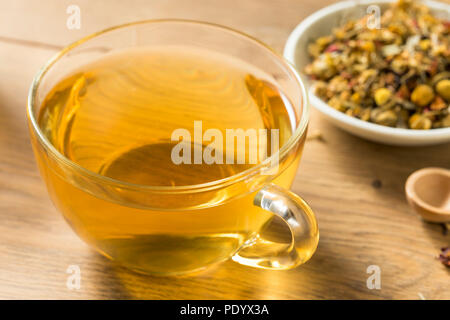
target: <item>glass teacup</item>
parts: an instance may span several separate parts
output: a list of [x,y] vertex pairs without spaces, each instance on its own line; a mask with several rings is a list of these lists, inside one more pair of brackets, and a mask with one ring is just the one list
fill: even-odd
[[[255,267],[271,269],[289,269],[307,261],[313,254],[318,244],[319,234],[314,214],[302,199],[288,190],[293,181],[304,145],[309,114],[306,90],[299,76],[291,66],[264,44],[239,32],[212,24],[177,20],[159,20],[133,23],[112,28],[89,36],[62,50],[37,75],[30,90],[27,113],[33,146],[41,174],[46,183],[52,201],[78,235],[102,254],[135,271],[160,275],[170,275],[192,272],[230,258],[239,263]],[[253,97],[257,97],[265,84],[270,84],[269,91],[276,88],[284,95],[266,98],[290,101],[286,114],[289,131],[283,130],[280,146],[264,159],[248,166],[232,167],[233,171],[221,176],[222,166],[214,174],[208,164],[185,166],[166,162],[175,145],[162,140],[146,144],[147,135],[139,131],[139,143],[117,147],[125,134],[111,134],[105,129],[117,125],[109,119],[97,119],[100,133],[92,134],[89,130],[95,119],[79,113],[88,109],[86,91],[93,92],[96,85],[102,84],[102,78],[97,74],[80,72],[80,67],[104,60],[118,53],[132,55],[128,63],[107,66],[105,74],[125,72],[141,62],[143,48],[148,55],[155,48],[170,48],[174,52],[191,48],[225,59],[239,61],[250,69],[265,75],[264,81],[252,76],[245,77],[245,84]],[[291,234],[289,243],[279,243],[260,236],[262,229],[271,228],[271,221],[277,215],[288,225]],[[168,184],[155,182],[155,172],[163,166],[166,173],[158,175],[168,181],[185,173],[200,183]],[[252,117],[240,113],[238,104],[227,119],[217,117],[215,124],[224,130],[226,121],[234,117],[241,122]],[[118,102],[112,92],[108,99],[118,109],[117,114],[130,112],[131,104]],[[189,118],[182,105],[171,108],[172,116],[165,119]],[[193,77],[188,86],[193,85],[209,71],[205,70],[180,75]],[[79,153],[89,147],[79,144],[82,138],[99,145],[90,149],[93,155]],[[41,108],[50,101],[57,112],[44,115]],[[161,75],[168,74],[170,67],[177,63],[162,57],[161,63],[167,65]],[[141,119],[130,117],[125,123],[133,129]],[[43,119],[51,120],[54,126],[42,127]],[[180,90],[174,88],[173,94],[164,94],[169,98],[175,97]],[[206,90],[204,95],[214,97],[214,91]],[[66,110],[70,100],[77,108]],[[108,162],[98,166],[97,162],[108,158]],[[107,136],[102,145],[99,137],[103,134]],[[146,73],[150,82],[156,75]],[[187,97],[197,103],[201,98]],[[62,84],[70,84],[66,92]],[[62,136],[60,143],[53,139]],[[83,116],[88,124],[83,127]],[[156,117],[162,114],[146,113]]]

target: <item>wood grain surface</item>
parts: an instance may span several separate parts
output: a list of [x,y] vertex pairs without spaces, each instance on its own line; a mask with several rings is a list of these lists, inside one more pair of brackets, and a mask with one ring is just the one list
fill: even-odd
[[[100,1],[76,0],[0,1],[0,299],[114,299],[384,299],[450,299],[450,270],[435,259],[441,247],[450,245],[450,232],[445,234],[443,226],[424,222],[409,208],[405,200],[404,183],[410,173],[422,167],[435,166],[450,168],[450,145],[415,148],[385,146],[356,138],[334,127],[313,111],[311,117],[310,133],[320,131],[324,139],[311,139],[307,142],[303,158],[292,189],[306,199],[316,212],[321,236],[318,250],[310,261],[297,269],[279,272],[248,268],[229,261],[196,275],[177,278],[162,278],[137,275],[121,268],[99,255],[78,239],[51,203],[37,169],[29,141],[25,109],[28,89],[35,73],[60,48],[81,37],[110,26],[132,21],[153,18],[186,18],[213,22],[236,28],[259,38],[280,52],[291,30],[306,16],[332,2],[328,0],[244,0],[212,1],[156,0]],[[81,30],[70,30],[66,27],[67,7],[76,3],[81,9]],[[81,269],[81,289],[69,290],[66,286],[68,265],[78,265]],[[366,281],[369,276],[366,271],[369,265],[378,265],[381,270],[381,289],[367,289]]]

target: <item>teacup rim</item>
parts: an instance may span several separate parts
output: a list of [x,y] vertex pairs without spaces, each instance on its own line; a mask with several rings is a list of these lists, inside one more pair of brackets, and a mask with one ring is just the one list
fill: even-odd
[[[34,77],[28,93],[27,106],[27,116],[29,120],[30,127],[35,133],[40,144],[54,157],[60,162],[79,173],[90,178],[103,181],[120,188],[174,193],[178,192],[201,191],[220,188],[237,183],[254,175],[269,165],[275,156],[281,160],[292,150],[305,132],[309,121],[309,113],[310,109],[309,100],[307,89],[300,75],[291,62],[286,59],[272,48],[260,40],[239,30],[218,24],[214,23],[195,20],[181,19],[147,19],[113,26],[90,34],[66,46],[60,50],[43,65]],[[150,23],[185,23],[196,24],[221,29],[224,31],[230,32],[254,42],[269,52],[291,72],[301,91],[301,111],[300,120],[297,127],[288,140],[277,152],[260,163],[236,174],[220,179],[199,184],[176,186],[157,186],[137,184],[124,181],[105,176],[85,168],[68,158],[56,149],[43,133],[32,110],[36,102],[36,97],[41,81],[54,64],[73,49],[92,39],[107,33],[117,30],[138,25]],[[273,177],[280,176],[281,172],[279,169]]]

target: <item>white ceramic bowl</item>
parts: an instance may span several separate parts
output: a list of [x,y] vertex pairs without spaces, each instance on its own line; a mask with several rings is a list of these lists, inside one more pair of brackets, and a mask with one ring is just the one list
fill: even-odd
[[[284,49],[284,57],[293,64],[301,74],[303,79],[308,85],[308,81],[302,71],[306,65],[311,61],[307,51],[307,47],[309,43],[317,38],[331,33],[333,28],[340,25],[349,19],[356,19],[362,17],[366,14],[367,8],[371,5],[379,5],[382,14],[384,9],[393,1],[390,0],[362,0],[358,1],[343,1],[324,8],[316,12],[305,19],[293,30],[288,39]],[[337,126],[353,134],[366,139],[386,144],[395,145],[413,146],[428,145],[450,142],[450,128],[443,128],[427,130],[414,130],[397,128],[393,128],[363,121],[345,114],[334,109],[315,95],[312,89],[309,89],[309,97],[312,105],[324,115],[329,120]],[[423,1],[423,3],[429,7],[436,16],[443,17],[450,17],[450,5],[439,2],[431,1]]]

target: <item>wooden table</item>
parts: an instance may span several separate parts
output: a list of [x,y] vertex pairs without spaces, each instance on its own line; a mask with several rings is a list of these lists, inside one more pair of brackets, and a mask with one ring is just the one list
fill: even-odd
[[[289,33],[303,18],[332,1],[326,0],[304,1],[296,0],[229,0],[225,1],[133,0],[124,1],[52,0],[35,1],[17,0],[0,2],[0,298],[127,299],[376,299],[450,299],[450,270],[436,260],[440,248],[450,244],[450,231],[446,236],[441,225],[425,223],[410,209],[405,200],[403,185],[408,175],[416,169],[429,166],[450,167],[450,145],[416,148],[405,148],[380,145],[351,136],[328,123],[316,112],[312,111],[310,132],[321,131],[324,140],[311,139],[307,143],[301,165],[292,189],[308,201],[317,214],[321,236],[319,247],[311,261],[295,270],[275,272],[243,267],[230,261],[195,276],[176,278],[162,278],[141,276],[122,269],[99,255],[78,239],[52,205],[38,172],[29,142],[25,112],[27,92],[33,76],[46,60],[64,45],[93,32],[116,24],[150,18],[183,18],[205,20],[237,28],[263,40],[280,52]],[[76,3],[81,9],[81,30],[70,30],[66,27],[67,7]],[[68,265],[80,265],[82,278],[80,290],[69,290],[66,286]],[[366,281],[370,275],[366,271],[371,264],[381,268],[381,290],[367,288]]]

